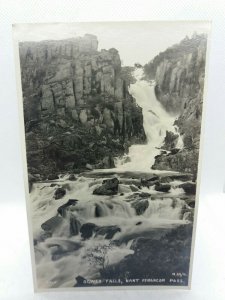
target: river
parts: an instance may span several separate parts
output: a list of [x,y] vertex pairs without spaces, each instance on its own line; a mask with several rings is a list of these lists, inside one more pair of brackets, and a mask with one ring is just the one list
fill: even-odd
[[[127,255],[131,255],[135,252],[131,246],[135,238],[149,236],[159,239],[165,232],[180,225],[188,224],[187,215],[183,211],[186,204],[183,198],[184,190],[178,187],[181,181],[175,178],[170,179],[170,189],[166,194],[156,191],[154,185],[140,187],[140,174],[146,178],[157,174],[164,178],[176,176],[176,172],[153,171],[151,168],[154,162],[154,157],[159,154],[167,130],[177,133],[177,128],[173,126],[175,117],[168,114],[156,99],[154,92],[154,86],[142,79],[143,72],[141,68],[135,71],[136,82],[130,86],[130,92],[136,100],[138,105],[142,107],[145,133],[147,138],[147,143],[143,145],[132,145],[127,155],[116,160],[116,168],[108,170],[97,170],[79,175],[76,181],[70,181],[66,175],[61,176],[60,180],[34,183],[31,193],[31,205],[37,280],[39,288],[66,287],[73,287],[78,276],[90,280],[101,279],[101,270],[120,263]],[[103,179],[106,180],[116,176],[120,180],[118,194],[114,196],[106,196],[92,195],[95,188],[101,185]],[[84,238],[79,234],[71,234],[71,219],[76,221],[73,226],[81,226],[88,223],[94,224],[103,231],[107,229],[103,235],[100,230],[88,238]],[[59,216],[56,210],[70,199],[77,199],[76,205],[69,206],[64,216]],[[58,187],[66,189],[66,196],[56,201],[53,196]],[[134,203],[145,201],[146,208],[141,214],[137,214]],[[111,225],[118,229],[111,238],[106,238],[107,232]],[[43,230],[43,224],[48,220],[49,231]],[[182,137],[178,138],[177,147],[182,148]],[[129,156],[129,162],[125,162]]]

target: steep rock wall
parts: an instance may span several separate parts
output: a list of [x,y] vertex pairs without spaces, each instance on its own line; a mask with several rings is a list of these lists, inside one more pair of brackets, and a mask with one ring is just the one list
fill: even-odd
[[98,167],[113,167],[113,156],[123,154],[131,143],[143,143],[145,139],[142,111],[128,91],[129,77],[125,69],[121,69],[121,61],[118,51],[114,48],[98,51],[98,42],[95,36],[87,34],[83,37],[59,41],[25,42],[20,44],[20,60],[21,66],[25,125],[27,149],[28,167],[31,174],[37,173],[46,175],[50,172],[60,172],[81,169],[88,163]]
[[154,166],[155,169],[162,169],[192,172],[196,177],[197,169],[200,135],[202,110],[205,70],[205,66],[207,39],[206,35],[198,35],[194,34],[190,39],[187,37],[178,44],[161,53],[151,62],[145,66],[145,73],[148,78],[155,79],[156,83],[155,91],[157,98],[165,108],[169,112],[177,117],[175,123],[178,127],[184,143],[184,149],[177,153],[168,155],[163,154],[157,157]]

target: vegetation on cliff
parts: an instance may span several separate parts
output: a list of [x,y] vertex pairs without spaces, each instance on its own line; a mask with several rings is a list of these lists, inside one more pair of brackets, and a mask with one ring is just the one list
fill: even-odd
[[20,44],[20,55],[22,78],[27,155],[29,173],[33,175],[38,174],[44,177],[50,173],[74,171],[82,169],[88,164],[101,168],[109,168],[114,166],[113,157],[124,154],[131,143],[141,143],[145,142],[142,111],[128,91],[128,87],[132,79],[129,68],[122,68],[120,57],[117,50],[113,48],[106,50],[97,51],[98,43],[96,36],[87,34],[83,37],[58,41],[25,42]]
[[177,117],[175,123],[178,127],[184,143],[183,150],[169,154],[165,153],[157,157],[154,166],[155,169],[173,170],[191,172],[196,176],[197,170],[199,147],[203,96],[205,69],[207,38],[204,34],[200,35],[194,34],[191,38],[185,37],[180,43],[173,46],[162,52],[149,63],[144,66],[145,74],[149,79],[155,79],[156,82],[155,91],[157,98],[165,108],[169,112]]

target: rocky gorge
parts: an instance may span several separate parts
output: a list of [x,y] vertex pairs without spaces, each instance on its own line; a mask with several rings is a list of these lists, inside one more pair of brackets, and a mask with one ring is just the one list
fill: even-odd
[[[191,38],[187,37],[177,44],[162,52],[149,63],[144,66],[145,74],[148,79],[154,79],[156,83],[155,88],[155,93],[158,100],[165,108],[167,111],[177,117],[174,124],[177,125],[183,141],[183,149],[180,151],[174,151],[157,156],[153,167],[156,169],[184,171],[193,173],[195,179],[197,175],[198,157],[200,142],[200,136],[202,113],[204,83],[206,54],[207,38],[206,34],[194,34]],[[179,136],[168,131],[162,149],[171,150],[174,148],[174,142]]]
[[24,122],[26,138],[27,161],[29,176],[33,242],[37,282],[39,288],[57,288],[120,285],[188,285],[193,223],[195,215],[196,182],[201,122],[206,40],[205,35],[194,35],[167,49],[143,67],[137,62],[134,67],[123,67],[118,51],[114,48],[98,51],[98,41],[96,36],[87,34],[83,37],[57,41],[25,42],[20,44],[20,56],[24,105]]
[[89,168],[107,168],[114,167],[114,157],[125,153],[131,143],[144,143],[146,139],[143,124],[142,110],[128,91],[128,87],[132,79],[130,68],[122,68],[119,53],[115,48],[98,51],[97,37],[87,33],[84,37],[58,41],[26,42],[19,44],[22,84],[24,104],[24,113],[28,167],[31,182],[37,179],[44,178],[52,174],[67,172],[78,172],[82,169]]

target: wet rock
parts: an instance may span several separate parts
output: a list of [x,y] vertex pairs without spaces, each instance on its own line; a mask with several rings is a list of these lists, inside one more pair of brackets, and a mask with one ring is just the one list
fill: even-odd
[[101,186],[97,188],[93,191],[93,194],[100,195],[116,195],[118,192],[119,180],[117,178],[113,178],[113,179],[104,180],[102,183],[102,186]]
[[140,221],[135,224],[137,226],[142,224],[142,222]]
[[177,142],[179,135],[169,131],[166,131],[166,136],[164,140],[164,145],[162,147],[163,149],[170,150],[170,151],[176,147]]
[[148,187],[152,186],[157,182],[158,182],[157,178],[156,180],[153,180],[149,179],[151,180],[146,179],[142,179],[141,177],[141,185],[145,187],[146,187],[150,188]]
[[196,193],[196,184],[191,182],[188,182],[184,183],[178,186],[181,188],[183,188],[186,194],[195,195]]
[[194,208],[195,208],[195,200],[191,200],[193,201],[190,201],[187,203],[189,207]]
[[73,236],[78,235],[80,231],[81,225],[80,221],[74,216],[72,214],[70,217],[70,234]]
[[49,187],[54,187],[59,185],[55,183],[53,183],[49,185],[51,186]]
[[104,212],[102,208],[99,204],[96,204],[95,207],[95,217],[98,217],[96,218],[104,216]]
[[68,180],[73,181],[77,180],[77,179],[74,174],[70,174]]
[[141,192],[139,195],[139,197],[143,198],[147,198],[151,197],[151,194],[146,192]]
[[65,196],[66,192],[67,191],[63,188],[57,188],[54,194],[54,198],[57,200],[60,199]]
[[147,179],[148,182],[157,181],[159,180],[159,176],[155,175]]
[[116,225],[112,225],[112,226],[96,227],[95,229],[96,233],[95,236],[102,235],[106,236],[105,237],[105,239],[112,239],[113,237],[117,232],[121,232],[121,229]]
[[55,180],[59,179],[59,176],[56,174],[51,174],[48,176],[48,180]]
[[54,232],[55,229],[62,224],[63,220],[64,219],[59,216],[55,216],[51,218],[42,224],[41,227],[44,231],[51,232],[51,233]]
[[80,229],[81,237],[84,239],[88,239],[93,235],[94,231],[95,230],[97,226],[93,223],[86,223],[82,225]]
[[172,181],[172,179],[170,177],[166,176],[165,177],[161,177],[160,179],[160,183],[168,183]]
[[76,199],[69,199],[67,203],[64,204],[57,209],[57,211],[61,216],[65,217],[67,208],[71,206],[75,206],[77,204],[78,200]]
[[166,193],[169,192],[169,191],[171,187],[171,185],[169,184],[161,184],[159,183],[155,185],[155,190],[157,191]]
[[136,192],[139,191],[138,187],[134,186],[135,185],[130,185],[130,188],[132,192]]
[[136,200],[136,201],[131,204],[131,205],[135,210],[137,215],[141,215],[145,212],[149,205],[149,204],[148,200]]

